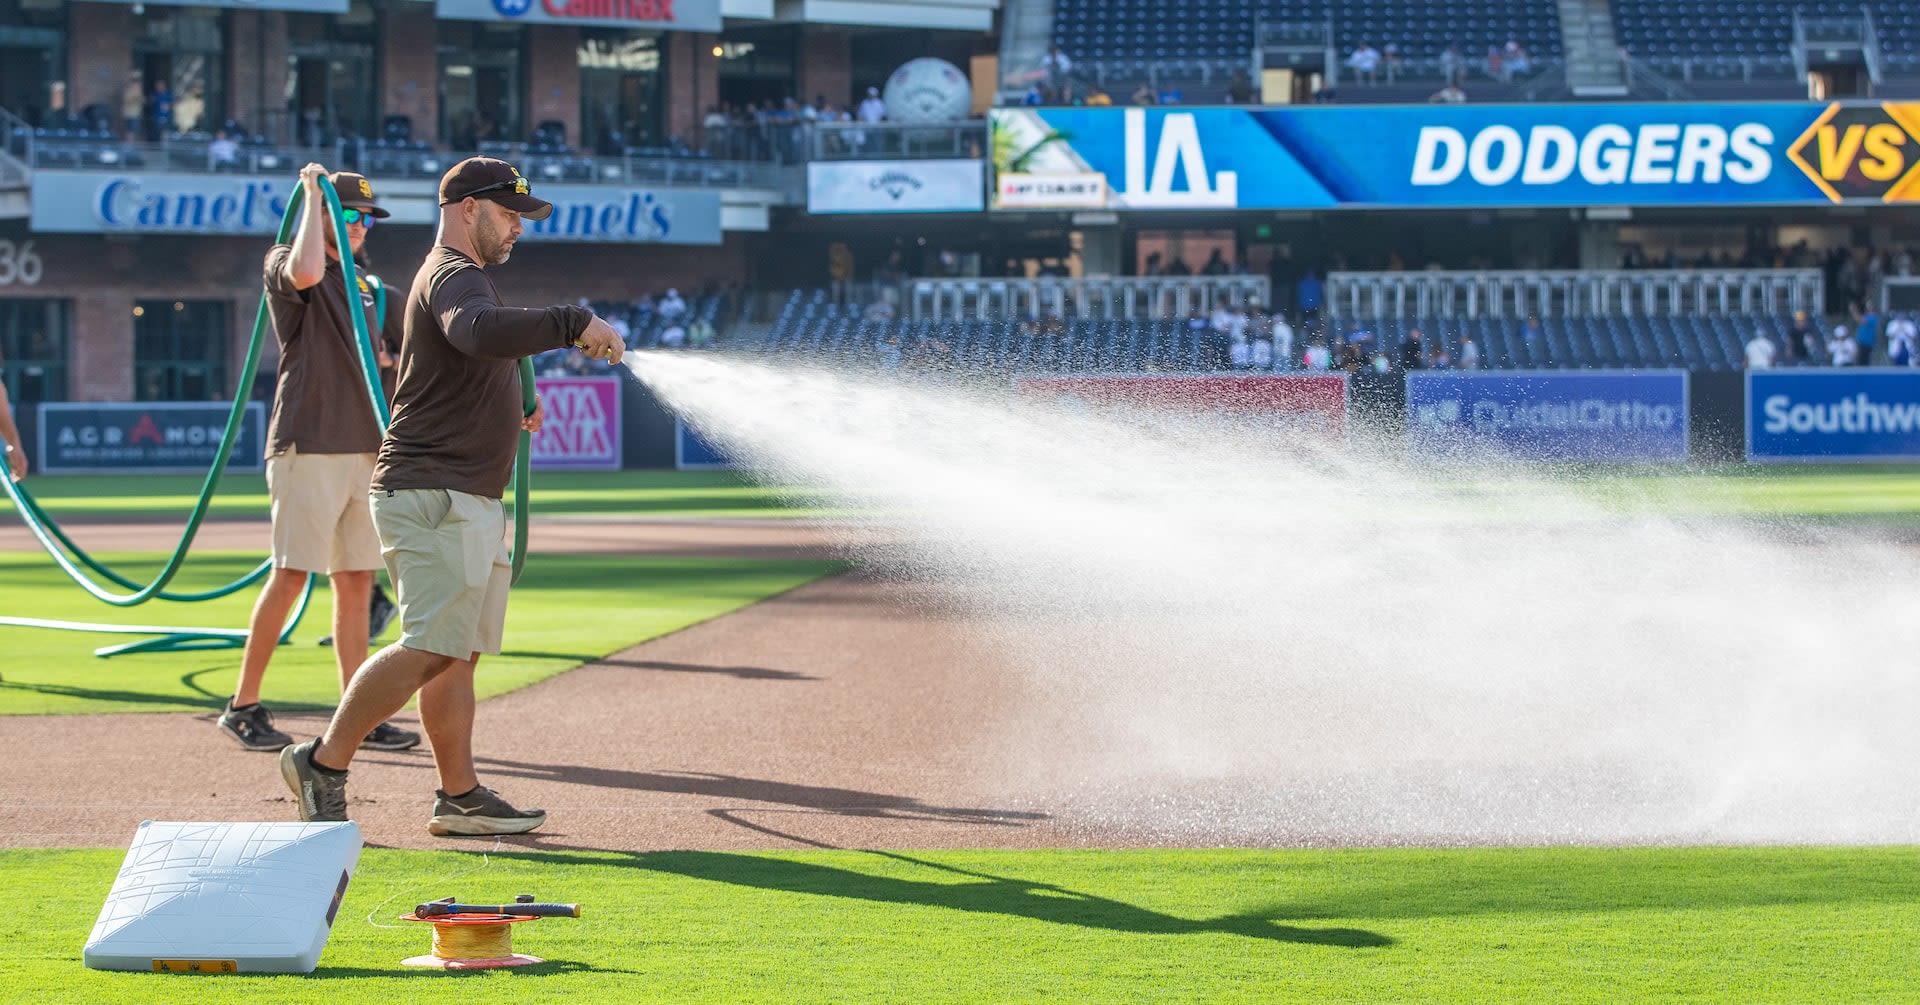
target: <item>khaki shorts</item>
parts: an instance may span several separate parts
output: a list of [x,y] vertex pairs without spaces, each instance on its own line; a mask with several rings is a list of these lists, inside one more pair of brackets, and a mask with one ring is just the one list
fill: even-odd
[[279,568],[324,573],[378,570],[381,566],[381,547],[366,499],[376,458],[374,454],[301,454],[293,448],[266,461],[266,475],[271,502],[273,563]]
[[386,566],[397,589],[402,646],[464,660],[476,653],[500,653],[511,574],[502,502],[457,491],[433,489],[407,489],[371,493],[371,508]]

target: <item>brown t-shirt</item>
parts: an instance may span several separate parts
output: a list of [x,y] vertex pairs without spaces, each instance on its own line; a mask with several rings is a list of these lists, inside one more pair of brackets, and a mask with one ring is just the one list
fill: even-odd
[[[286,272],[293,248],[285,244],[273,246],[263,264],[268,311],[281,352],[275,399],[268,430],[266,456],[275,457],[293,448],[308,454],[374,453],[380,447],[380,430],[369,400],[351,320],[343,273],[338,262],[329,258],[320,283],[303,291],[295,288]],[[364,292],[357,298],[370,329],[375,325],[371,292]]]
[[497,290],[478,264],[456,250],[436,245],[417,274],[405,305],[406,314],[393,416],[371,480],[373,490],[446,489],[499,499],[509,481],[523,414],[518,358],[569,345],[593,321],[589,309],[571,305],[534,309],[502,306]]

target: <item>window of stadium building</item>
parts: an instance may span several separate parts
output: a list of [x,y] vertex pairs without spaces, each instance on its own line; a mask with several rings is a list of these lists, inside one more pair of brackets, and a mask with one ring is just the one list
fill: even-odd
[[[318,146],[345,136],[377,138],[378,88],[367,85],[376,78],[375,13],[364,0],[353,4],[347,15],[293,14],[288,16],[288,117],[297,127],[300,140]],[[247,124],[255,132],[268,132],[268,126]]]
[[440,137],[458,150],[476,150],[482,143],[518,142],[526,139],[521,113],[526,100],[522,90],[525,31],[522,26],[445,20],[438,22]]
[[581,134],[576,145],[582,149],[606,155],[618,155],[627,147],[658,147],[664,145],[662,105],[663,83],[663,55],[658,34],[591,29],[583,31],[578,53],[581,93]]
[[122,112],[127,126],[153,140],[175,132],[210,132],[226,118],[226,61],[223,43],[224,12],[213,8],[153,6],[134,16],[133,61]]
[[200,301],[142,300],[134,305],[135,363],[135,400],[199,402],[224,399],[232,392],[227,379],[231,333],[225,301]]
[[67,385],[67,354],[71,303],[62,300],[0,299],[0,377],[11,400],[17,405],[65,400]]
[[16,114],[32,126],[46,126],[65,108],[65,67],[67,50],[64,11],[49,5],[26,5],[17,0],[0,0],[0,108]]

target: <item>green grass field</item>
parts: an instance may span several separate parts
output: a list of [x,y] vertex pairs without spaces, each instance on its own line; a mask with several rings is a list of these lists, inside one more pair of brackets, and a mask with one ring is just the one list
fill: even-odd
[[[549,516],[591,514],[685,518],[783,518],[819,515],[807,492],[764,488],[728,472],[625,471],[600,473],[535,472],[529,507],[534,514]],[[66,517],[186,520],[204,480],[197,476],[150,475],[132,477],[38,476],[25,483],[51,516],[58,520]],[[229,474],[223,477],[208,513],[215,518],[266,518],[269,502],[263,475]],[[0,493],[0,514],[13,515],[13,504]]]
[[[475,684],[482,699],[519,688],[638,643],[738,609],[838,569],[828,562],[532,554],[509,606],[506,652],[486,660]],[[134,640],[130,636],[0,627],[0,714],[200,711],[219,707],[232,690],[239,660],[239,649],[94,659],[92,649]],[[244,628],[258,588],[249,588],[222,600],[196,604],[155,602],[129,609],[110,607],[87,596],[39,552],[0,552],[0,613],[22,617],[106,623]],[[314,643],[329,632],[330,596],[323,585],[292,641],[276,654],[263,695],[275,708],[332,707],[339,693],[334,651]],[[260,562],[259,554],[195,554],[175,589],[205,588],[235,579]],[[143,580],[160,566],[160,555],[101,555],[116,569]],[[388,642],[399,635],[397,624],[388,630]]]
[[[474,854],[366,851],[317,972],[309,977],[107,973],[84,970],[78,958],[123,851],[0,852],[0,872],[23,907],[0,918],[0,1000],[40,1004],[180,1001],[382,1005],[461,992],[489,1002],[1383,1002],[1894,1002],[1920,998],[1911,934],[1920,928],[1920,852],[1910,848],[1824,849],[1701,848],[1270,851],[819,852],[760,854],[707,852]],[[447,895],[501,899],[518,892],[583,903],[585,917],[517,926],[515,949],[550,961],[525,971],[452,974],[401,969],[398,960],[428,951],[428,932],[392,920],[417,902]]]

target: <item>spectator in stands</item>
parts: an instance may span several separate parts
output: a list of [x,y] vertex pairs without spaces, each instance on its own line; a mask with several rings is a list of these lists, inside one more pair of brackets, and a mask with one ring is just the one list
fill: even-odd
[[1037,107],[1049,103],[1049,96],[1039,81],[1035,80],[1029,84],[1028,88],[1021,100],[1022,105],[1029,107]]
[[1053,44],[1040,63],[1047,83],[1056,93],[1061,92],[1066,88],[1071,77],[1073,62],[1058,44]]
[[1773,368],[1778,354],[1774,344],[1763,331],[1756,329],[1745,345],[1746,368],[1752,370]]
[[1440,370],[1451,369],[1453,364],[1452,357],[1444,345],[1440,344],[1435,346],[1428,355],[1424,365],[1429,369]]
[[685,317],[688,308],[686,302],[679,294],[676,288],[670,288],[658,304],[657,310],[662,319],[672,323]]
[[1421,330],[1416,327],[1410,329],[1405,339],[1400,343],[1398,364],[1401,369],[1409,371],[1421,369],[1427,362]]
[[1275,369],[1274,345],[1271,336],[1256,319],[1249,348],[1249,364],[1251,368],[1263,371]]
[[1149,83],[1142,83],[1135,91],[1131,98],[1131,103],[1138,106],[1145,106],[1158,104],[1158,98],[1157,94]]
[[167,80],[162,77],[155,81],[152,92],[147,101],[147,109],[149,124],[149,139],[155,142],[173,132],[175,100]]
[[659,336],[659,345],[668,348],[680,348],[686,344],[687,334],[685,327],[676,321],[669,321]]
[[1223,300],[1215,306],[1209,318],[1209,328],[1215,334],[1223,338],[1230,338],[1234,321],[1232,308]]
[[1112,97],[1096,85],[1089,85],[1090,92],[1084,103],[1092,107],[1109,107],[1113,105]]
[[1164,269],[1161,253],[1156,251],[1148,254],[1143,267],[1142,276],[1155,277],[1164,275]]
[[1363,349],[1371,347],[1374,341],[1374,333],[1369,329],[1363,326],[1359,320],[1350,321],[1348,331],[1343,336],[1343,341],[1346,345],[1358,347]]
[[1270,332],[1274,353],[1274,367],[1291,369],[1294,364],[1293,357],[1294,331],[1283,312],[1274,312]]
[[1467,102],[1467,96],[1463,89],[1455,82],[1450,81],[1428,98],[1429,103],[1461,104]]
[[687,340],[691,348],[698,349],[704,349],[710,347],[715,337],[715,328],[711,323],[703,318],[696,318],[687,327]]
[[1517,40],[1510,38],[1505,45],[1503,55],[1504,67],[1509,77],[1523,75],[1529,72],[1531,68],[1530,54]]
[[1490,46],[1485,61],[1486,72],[1490,78],[1504,82],[1511,82],[1511,76],[1504,67],[1504,55],[1499,46]]
[[1464,78],[1466,70],[1466,58],[1457,44],[1451,44],[1442,54],[1439,59],[1439,65],[1444,81],[1450,85],[1460,83]]
[[1252,364],[1252,349],[1243,332],[1242,337],[1229,340],[1228,351],[1228,364],[1233,369],[1240,370],[1249,368]]
[[1858,345],[1845,325],[1835,325],[1825,343],[1831,365],[1838,367],[1855,365],[1858,357]]
[[1250,79],[1246,71],[1236,69],[1233,74],[1228,88],[1227,99],[1230,104],[1251,104],[1255,102],[1255,93]]
[[1783,351],[1781,357],[1786,365],[1797,365],[1804,361],[1816,358],[1820,354],[1812,347],[1818,336],[1805,310],[1795,311],[1793,321],[1784,339]]
[[1898,367],[1915,366],[1917,342],[1920,337],[1920,327],[1910,315],[1897,315],[1889,319],[1886,326],[1889,364]]
[[1383,47],[1381,53],[1382,66],[1387,72],[1390,79],[1402,68],[1402,58],[1399,46],[1393,42],[1388,42]]
[[1216,247],[1211,250],[1209,257],[1202,267],[1201,274],[1207,276],[1222,276],[1231,274],[1233,267],[1224,259],[1221,247]]
[[622,344],[631,347],[632,331],[630,324],[620,312],[605,312],[607,322],[614,332],[621,340]]
[[1330,369],[1332,364],[1332,353],[1324,340],[1316,339],[1305,351],[1303,355],[1303,365],[1305,369],[1312,371],[1326,371]]
[[1346,60],[1346,65],[1354,71],[1357,80],[1369,84],[1376,83],[1376,74],[1381,62],[1381,54],[1366,41],[1362,41]]
[[1542,347],[1544,342],[1544,332],[1540,321],[1537,316],[1530,315],[1521,328],[1520,337],[1529,350],[1536,350]]
[[1862,303],[1856,303],[1853,309],[1856,325],[1854,332],[1857,344],[1856,365],[1863,366],[1871,365],[1877,345],[1880,325],[1880,318],[1876,311]]
[[885,121],[887,112],[886,106],[878,88],[870,86],[867,90],[867,97],[859,104],[857,118],[861,123],[876,124]]
[[223,129],[216,133],[207,150],[208,162],[208,169],[215,172],[235,170],[239,169],[239,146]]
[[1187,264],[1182,256],[1176,253],[1166,267],[1165,275],[1185,277],[1193,274],[1191,267]]
[[1458,363],[1461,370],[1478,370],[1481,366],[1481,357],[1479,349],[1472,336],[1463,334],[1461,338],[1461,350]]
[[1297,283],[1295,291],[1295,302],[1303,317],[1309,317],[1321,309],[1324,298],[1324,286],[1315,269],[1309,266]]

